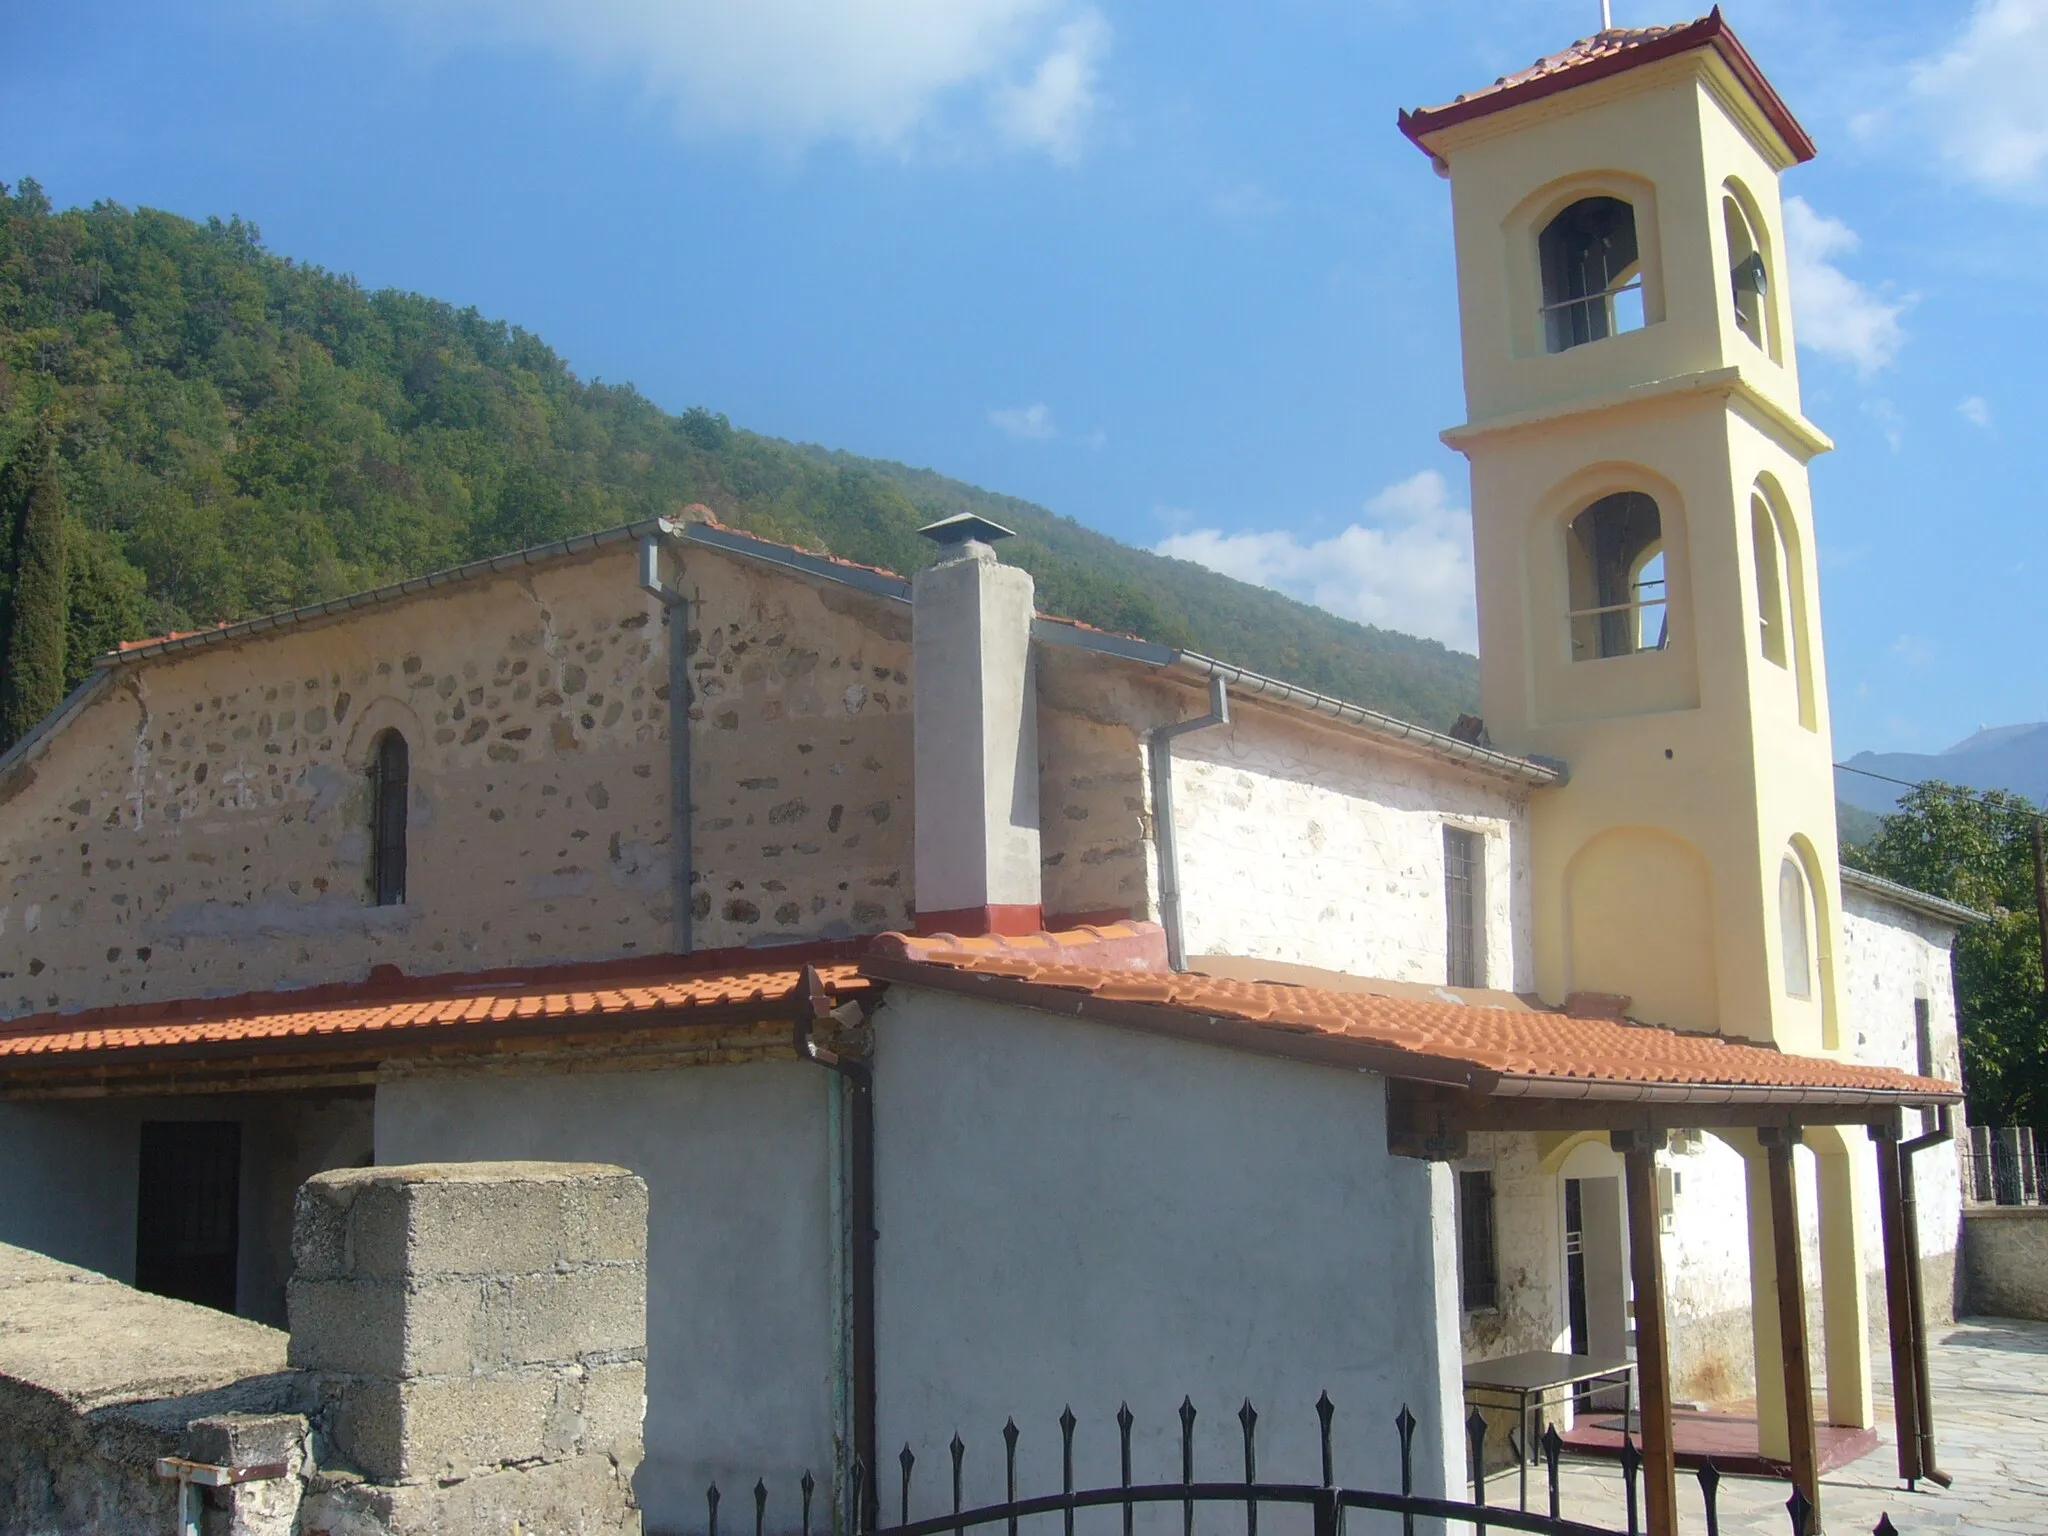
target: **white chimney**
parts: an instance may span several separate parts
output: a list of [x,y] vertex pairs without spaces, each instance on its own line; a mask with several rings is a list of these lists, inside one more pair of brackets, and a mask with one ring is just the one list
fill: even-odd
[[1042,925],[1035,686],[1030,655],[1035,586],[1028,572],[998,563],[991,544],[1012,532],[973,514],[961,514],[919,530],[942,548],[938,562],[918,573],[913,582],[915,891],[918,931],[971,935],[1035,933]]

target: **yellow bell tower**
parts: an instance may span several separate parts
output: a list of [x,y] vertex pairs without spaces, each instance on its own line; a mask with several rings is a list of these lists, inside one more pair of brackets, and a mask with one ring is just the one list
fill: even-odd
[[1539,793],[1533,810],[1536,970],[1542,994],[1626,993],[1635,1016],[1684,1028],[1716,1029],[1811,1054],[1839,1047],[1839,886],[1829,727],[1806,463],[1831,445],[1802,415],[1787,293],[1779,173],[1812,157],[1813,145],[1716,11],[1690,25],[1606,31],[1447,106],[1402,114],[1401,127],[1452,183],[1468,420],[1443,436],[1471,461],[1484,719],[1499,745],[1568,762],[1569,784]]

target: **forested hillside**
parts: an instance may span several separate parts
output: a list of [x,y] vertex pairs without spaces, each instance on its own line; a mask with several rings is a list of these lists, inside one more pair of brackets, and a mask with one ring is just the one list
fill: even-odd
[[12,461],[0,541],[0,641],[35,618],[11,614],[17,586],[25,611],[46,591],[27,488],[54,479],[62,503],[63,676],[72,683],[117,640],[288,608],[486,555],[705,502],[734,527],[907,572],[922,560],[918,525],[969,508],[1020,530],[1005,557],[1033,570],[1045,610],[1195,649],[1440,728],[1476,703],[1476,662],[1438,644],[1351,623],[1276,594],[1115,542],[1043,509],[920,470],[758,436],[703,408],[670,416],[628,386],[579,381],[539,337],[414,293],[365,291],[351,280],[266,252],[253,225],[101,205],[56,213],[33,180],[0,190],[0,462]]

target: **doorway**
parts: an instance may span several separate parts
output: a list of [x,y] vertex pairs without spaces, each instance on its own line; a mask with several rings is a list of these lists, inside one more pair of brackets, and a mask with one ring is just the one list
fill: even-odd
[[[1564,1330],[1570,1354],[1622,1359],[1631,1353],[1621,1160],[1605,1145],[1589,1142],[1574,1149],[1560,1170],[1563,1219]],[[1581,1395],[1578,1407],[1622,1407],[1622,1390],[1601,1388]]]
[[135,1283],[138,1289],[232,1313],[236,1309],[242,1128],[236,1121],[144,1121],[140,1127]]

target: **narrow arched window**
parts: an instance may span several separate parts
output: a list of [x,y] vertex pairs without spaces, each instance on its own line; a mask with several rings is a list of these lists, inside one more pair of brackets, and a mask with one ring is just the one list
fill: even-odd
[[1788,666],[1790,649],[1788,645],[1780,541],[1776,520],[1771,508],[1760,494],[1752,498],[1751,510],[1752,540],[1760,630],[1760,648],[1765,658],[1782,668]]
[[1654,499],[1638,491],[1606,496],[1581,512],[1570,524],[1567,543],[1572,658],[1576,661],[1625,656],[1666,647],[1669,639],[1667,581],[1659,509]]
[[1619,198],[1599,196],[1581,199],[1563,210],[1544,229],[1538,238],[1547,349],[1557,353],[1616,333],[1640,329],[1645,319],[1634,208]]
[[387,730],[377,738],[371,764],[371,824],[372,840],[370,884],[374,905],[402,905],[406,897],[409,753],[405,738],[395,730]]
[[1812,997],[1811,904],[1806,878],[1798,860],[1788,853],[1781,862],[1779,886],[1781,933],[1786,993],[1795,998],[1806,999]]
[[1730,280],[1737,327],[1758,347],[1769,351],[1768,335],[1770,278],[1766,258],[1752,221],[1736,197],[1731,194],[1724,196],[1723,210],[1730,265]]

